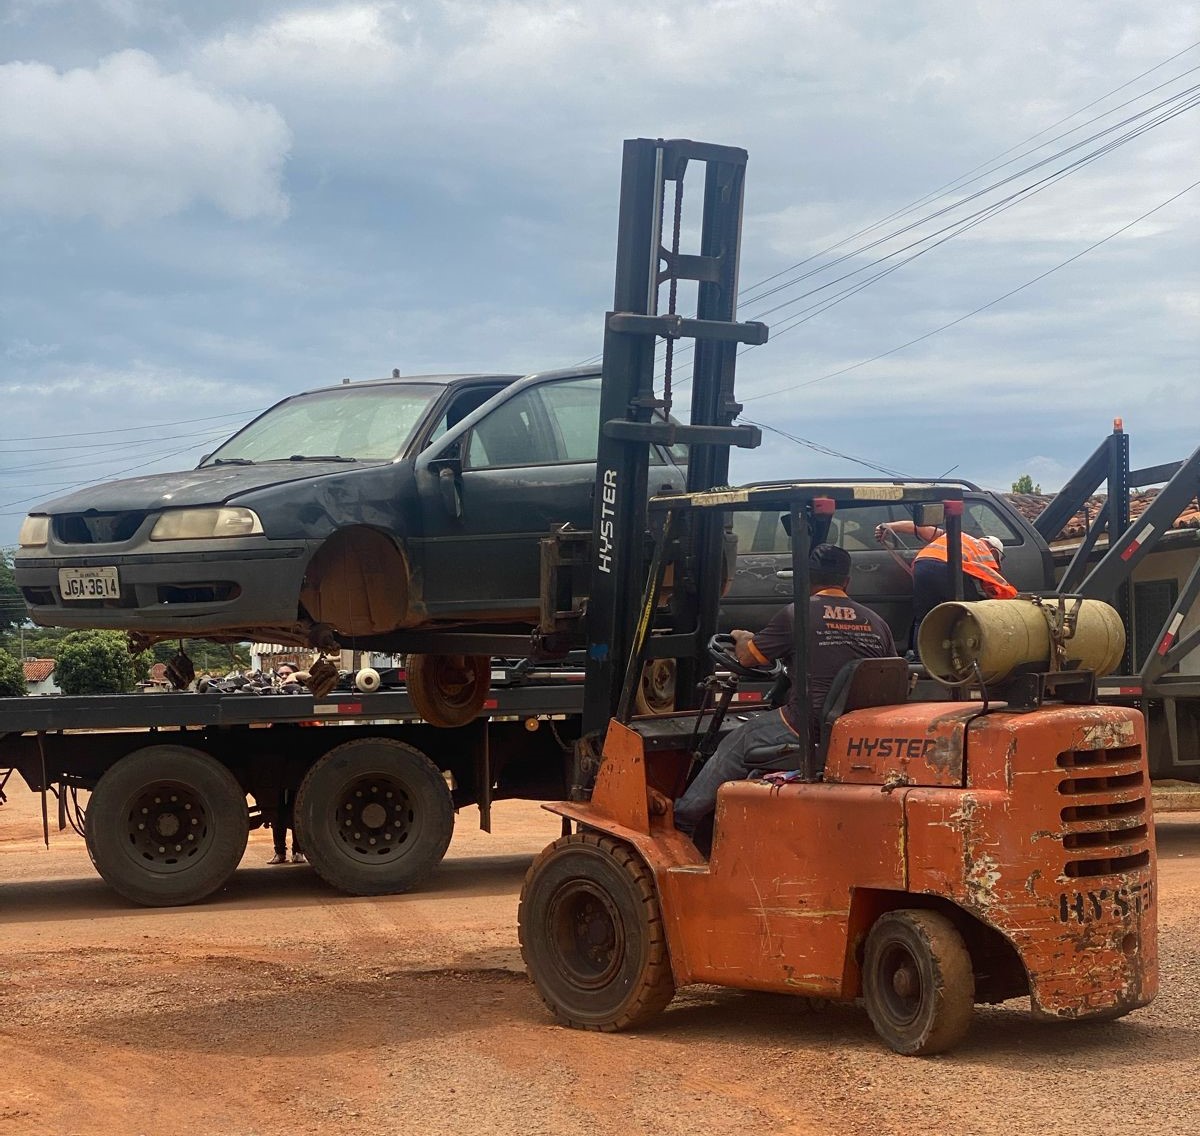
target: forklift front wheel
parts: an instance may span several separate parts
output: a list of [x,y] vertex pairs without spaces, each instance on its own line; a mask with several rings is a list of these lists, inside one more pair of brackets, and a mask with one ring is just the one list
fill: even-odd
[[961,935],[947,917],[935,911],[908,909],[884,913],[873,925],[867,937],[863,970],[864,1003],[877,1033],[896,1052],[917,1057],[946,1051],[961,1041],[968,1031],[974,1004],[974,975],[970,956]]
[[561,838],[544,850],[529,869],[522,890],[518,915],[519,937],[525,965],[544,1002],[561,1023],[580,1029],[615,1031],[639,1025],[664,1009],[675,993],[662,917],[651,872],[627,844],[593,833],[581,833]]
[[415,710],[430,725],[448,728],[462,726],[472,721],[482,709],[490,687],[491,673],[489,656],[433,654],[409,654],[405,670],[406,687]]

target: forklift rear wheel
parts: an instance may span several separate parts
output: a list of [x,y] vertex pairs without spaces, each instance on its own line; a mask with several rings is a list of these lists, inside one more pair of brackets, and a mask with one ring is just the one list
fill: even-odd
[[324,881],[349,894],[370,895],[402,893],[420,884],[443,858],[453,833],[454,807],[447,784],[437,766],[415,748],[383,736],[349,741],[328,751],[308,771],[298,790],[294,808],[297,838],[309,862]]
[[663,922],[652,873],[628,845],[594,833],[582,833],[561,838],[542,852],[529,869],[521,894],[518,917],[519,940],[526,967],[546,1005],[561,1022],[575,1028],[612,1032],[641,1024],[667,1007],[675,992]]
[[675,708],[676,692],[676,665],[674,659],[655,659],[646,661],[635,697],[635,712],[640,715],[661,715],[673,712]]
[[482,709],[490,687],[491,676],[490,657],[483,655],[409,654],[406,665],[406,686],[414,707],[423,720],[434,726],[448,728],[462,726],[472,721]]
[[203,899],[226,883],[237,867],[246,849],[249,828],[245,792],[228,769],[204,752],[184,746],[159,745],[142,748],[120,759],[98,780],[85,814],[85,842],[94,866],[105,881],[126,899],[147,906],[185,905]]
[[947,917],[935,911],[906,909],[885,913],[873,925],[867,937],[863,973],[864,1002],[877,1034],[894,1050],[905,1055],[930,1055],[948,1050],[962,1040],[969,1028],[974,1002],[974,975],[970,956],[961,935]]

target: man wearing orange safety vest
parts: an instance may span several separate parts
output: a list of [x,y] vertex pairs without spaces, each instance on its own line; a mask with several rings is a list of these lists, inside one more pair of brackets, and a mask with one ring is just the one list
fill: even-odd
[[[913,521],[903,520],[883,523],[876,527],[876,538],[882,543],[889,534],[911,534],[929,542],[916,556],[913,562],[913,620],[910,646],[915,646],[917,630],[925,617],[936,605],[954,599],[954,587],[948,571],[947,535],[935,526],[917,526]],[[964,578],[964,599],[1011,599],[1018,595],[1017,589],[1006,580],[999,570],[1004,556],[1003,542],[995,536],[976,537],[964,532],[961,536],[961,555]]]

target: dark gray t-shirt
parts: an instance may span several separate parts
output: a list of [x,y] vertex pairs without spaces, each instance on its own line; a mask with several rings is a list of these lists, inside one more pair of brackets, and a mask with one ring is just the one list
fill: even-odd
[[[895,656],[897,652],[890,628],[883,618],[865,605],[850,599],[844,592],[832,590],[809,597],[809,719],[816,730],[824,702],[834,678],[845,663],[856,658]],[[754,648],[769,661],[781,658],[790,665],[793,646],[794,605],[789,605],[779,611],[753,639]],[[794,730],[801,718],[800,694],[793,683],[783,715]]]

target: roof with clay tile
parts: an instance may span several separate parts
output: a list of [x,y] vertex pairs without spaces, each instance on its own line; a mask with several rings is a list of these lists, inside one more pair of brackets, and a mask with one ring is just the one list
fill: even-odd
[[43,681],[51,675],[55,668],[56,660],[44,658],[28,658],[23,661],[24,680],[28,683],[38,683]]

